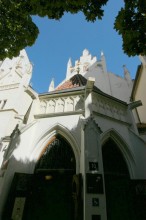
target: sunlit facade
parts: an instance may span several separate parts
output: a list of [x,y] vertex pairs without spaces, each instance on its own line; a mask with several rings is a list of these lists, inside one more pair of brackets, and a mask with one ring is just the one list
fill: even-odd
[[82,55],[73,67],[70,59],[67,66],[66,79],[54,89],[54,82],[52,81],[49,87],[49,91],[39,95],[30,85],[30,81],[32,74],[32,66],[25,51],[21,52],[20,56],[11,60],[7,59],[1,63],[0,70],[0,165],[0,219],[5,220],[13,219],[26,220],[32,219],[49,220],[116,220],[144,220],[146,216],[144,205],[146,201],[146,158],[146,143],[139,135],[137,127],[132,111],[142,103],[138,102],[131,102],[130,99],[133,83],[128,70],[124,66],[124,78],[120,77],[112,73],[107,72],[105,57],[102,52],[100,61],[96,57],[92,57],[88,50],[84,50]]

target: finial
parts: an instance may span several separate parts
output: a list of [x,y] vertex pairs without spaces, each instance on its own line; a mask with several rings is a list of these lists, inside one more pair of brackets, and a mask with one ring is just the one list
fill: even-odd
[[49,92],[54,91],[54,78],[52,78],[48,91]]
[[89,51],[86,49],[84,49],[83,52],[83,56],[88,56],[89,55]]
[[78,59],[76,66],[77,64],[77,66],[76,70],[79,75],[80,70],[80,66],[79,68],[80,64],[79,60]]

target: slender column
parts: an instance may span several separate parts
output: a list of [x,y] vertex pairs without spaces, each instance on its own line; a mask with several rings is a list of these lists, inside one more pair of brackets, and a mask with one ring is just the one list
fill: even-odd
[[106,202],[104,184],[104,177],[103,173],[102,156],[101,150],[100,135],[101,131],[100,129],[94,120],[91,116],[87,121],[82,132],[83,141],[84,147],[82,144],[82,156],[84,157],[83,161],[84,165],[83,170],[83,182],[84,210],[84,220],[105,220],[107,219],[106,214]]

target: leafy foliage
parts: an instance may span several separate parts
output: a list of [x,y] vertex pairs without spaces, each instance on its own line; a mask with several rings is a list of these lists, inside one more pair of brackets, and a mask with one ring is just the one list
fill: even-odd
[[36,26],[32,21],[31,17],[27,11],[25,11],[26,4],[25,6],[22,1],[11,1],[6,0],[2,1],[0,0],[0,59],[4,59],[6,57],[12,58],[13,56],[17,56],[19,53],[19,51],[27,46],[32,46],[35,41],[37,37],[39,32],[37,27]]
[[[20,50],[28,46],[33,45],[38,36],[39,32],[38,28],[33,22],[31,16],[36,15],[43,17],[47,16],[49,19],[53,19],[58,20],[63,16],[65,12],[69,12],[73,14],[81,11],[85,16],[86,20],[94,22],[97,18],[101,19],[103,15],[103,11],[102,6],[106,4],[108,0],[0,0],[0,61],[6,57],[11,58],[18,55]],[[123,39],[123,48],[124,52],[131,56],[139,54],[146,54],[146,44],[145,46],[146,38],[146,5],[145,0],[125,0],[125,7],[121,9],[116,19],[115,24],[115,28],[122,37]]]
[[122,37],[123,41],[123,48],[124,52],[130,56],[133,56],[141,54],[142,55],[146,55],[146,1],[144,0],[125,0],[125,7],[121,9],[116,19],[114,27]]

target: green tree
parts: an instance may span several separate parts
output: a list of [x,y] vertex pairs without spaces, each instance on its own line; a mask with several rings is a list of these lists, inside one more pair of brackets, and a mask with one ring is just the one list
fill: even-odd
[[141,54],[142,55],[146,55],[146,0],[125,0],[125,7],[120,10],[118,15],[116,18],[115,22],[114,27],[117,31],[122,37],[123,43],[123,51],[129,56],[133,56]]
[[[91,21],[93,22],[97,19],[102,19],[103,14],[104,12],[102,8],[107,2],[109,0],[0,0],[0,58],[1,60],[7,57],[11,58],[18,55],[20,50],[28,46],[33,45],[39,33],[38,27],[33,23],[31,16],[36,15],[43,17],[47,16],[50,19],[54,19],[59,20],[63,16],[65,12],[69,12],[73,14],[80,11],[84,14],[87,21]],[[146,54],[146,5],[145,0],[124,0],[125,4],[125,7],[121,9],[115,21],[115,28],[122,37],[123,39],[123,48],[124,52],[131,56],[142,54],[142,55]]]

